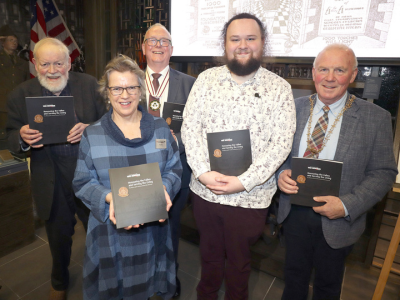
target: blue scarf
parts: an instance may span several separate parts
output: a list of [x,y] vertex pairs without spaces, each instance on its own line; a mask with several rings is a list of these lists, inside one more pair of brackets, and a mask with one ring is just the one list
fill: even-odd
[[138,110],[142,112],[142,117],[140,122],[141,138],[130,139],[126,138],[118,126],[114,122],[111,117],[113,112],[112,106],[110,109],[101,119],[101,125],[104,129],[107,135],[111,137],[115,141],[120,144],[124,146],[131,147],[135,148],[140,147],[146,144],[153,138],[155,129],[155,122],[153,116],[148,113],[149,112],[144,111],[142,107],[138,104]]

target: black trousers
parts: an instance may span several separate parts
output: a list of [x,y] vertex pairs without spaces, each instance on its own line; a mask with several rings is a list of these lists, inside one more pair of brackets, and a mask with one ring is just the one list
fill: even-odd
[[189,191],[190,191],[189,187],[180,190],[173,200],[173,204],[169,212],[169,221],[171,229],[171,235],[176,265],[176,270],[177,272],[179,267],[178,260],[178,256],[179,240],[181,232],[181,223],[180,225],[181,217],[181,211],[185,206],[187,202],[189,195]]
[[345,265],[345,259],[350,252],[353,245],[338,249],[333,249],[327,244],[322,231],[321,215],[314,212],[312,208],[294,205],[292,205],[291,211],[287,218],[283,223],[283,227],[286,246],[286,255],[284,275],[285,277],[285,286],[282,298],[284,300],[307,300],[310,279],[313,267],[315,271],[315,276],[313,286],[313,300],[340,300],[341,289]]
[[86,232],[88,222],[89,210],[81,201],[75,197],[72,188],[72,181],[76,165],[76,157],[57,157],[53,159],[55,166],[55,184],[52,207],[49,219],[45,221],[45,226],[53,261],[51,277],[51,284],[55,290],[67,290],[69,283],[69,276],[68,267],[70,263],[72,241],[72,237],[74,233],[74,227],[76,223],[75,212],[83,224]]

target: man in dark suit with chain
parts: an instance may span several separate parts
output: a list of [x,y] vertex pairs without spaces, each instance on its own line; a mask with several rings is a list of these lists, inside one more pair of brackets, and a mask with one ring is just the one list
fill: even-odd
[[[282,191],[279,202],[278,222],[282,222],[286,242],[285,287],[282,299],[307,299],[310,277],[313,267],[316,271],[313,286],[313,299],[340,299],[341,289],[344,272],[345,259],[364,230],[366,221],[366,212],[379,201],[392,186],[397,173],[397,168],[394,157],[393,148],[391,117],[389,113],[378,106],[349,94],[346,89],[354,80],[357,74],[357,60],[352,50],[345,45],[335,44],[326,47],[314,60],[313,75],[317,94],[307,97],[302,97],[295,100],[297,121],[295,134],[291,154],[276,174],[279,188]],[[305,157],[331,160],[343,162],[341,182],[339,197],[327,195],[312,198],[318,202],[326,202],[323,206],[311,207],[291,205],[289,195],[297,193],[298,189],[296,178],[291,178],[291,157]]]
[[[190,91],[195,81],[195,78],[175,70],[169,67],[169,63],[173,50],[171,35],[163,25],[159,24],[154,24],[147,30],[142,47],[143,53],[146,57],[147,64],[146,73],[146,103],[141,103],[143,107],[146,107],[151,114],[158,117],[162,116],[163,103],[168,102],[186,104]],[[186,159],[185,149],[181,139],[181,132],[173,133],[178,143],[183,170],[182,179],[182,186],[180,191],[174,199],[173,204],[169,212],[169,218],[172,234],[172,239],[177,269],[178,272],[178,265],[177,261],[180,232],[180,214],[187,201],[189,192],[189,184],[191,175],[191,171]],[[174,297],[180,296],[180,282],[177,276],[177,290]]]
[[[51,281],[50,299],[66,299],[66,292],[69,282],[68,268],[71,254],[72,238],[76,222],[75,212],[81,220],[86,230],[89,212],[80,200],[75,197],[72,188],[72,184],[82,132],[87,126],[100,118],[106,111],[105,103],[97,91],[98,87],[96,79],[91,76],[85,74],[69,72],[71,65],[68,49],[61,41],[53,38],[45,38],[36,44],[34,50],[34,62],[38,77],[20,84],[7,98],[8,111],[7,132],[10,149],[16,153],[31,150],[31,179],[32,191],[39,217],[44,220],[53,262]],[[74,96],[74,103],[76,124],[70,131],[66,143],[45,145],[37,145],[42,138],[42,133],[29,127],[25,101],[25,97],[40,97],[42,96]]]

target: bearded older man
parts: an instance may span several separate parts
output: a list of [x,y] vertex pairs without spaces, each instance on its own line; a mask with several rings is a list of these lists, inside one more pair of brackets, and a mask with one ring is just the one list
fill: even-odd
[[[9,147],[15,153],[31,150],[31,177],[32,191],[39,217],[44,220],[53,262],[51,281],[50,299],[66,299],[66,292],[69,282],[68,268],[70,261],[72,238],[76,222],[75,213],[79,216],[86,230],[88,219],[88,209],[73,195],[72,184],[82,132],[89,124],[99,119],[106,111],[106,106],[97,90],[98,86],[95,78],[85,74],[69,72],[71,65],[68,48],[59,40],[52,38],[45,38],[36,44],[34,50],[34,62],[38,77],[20,84],[7,98],[8,111],[7,132]],[[70,131],[66,143],[46,145],[33,145],[42,139],[42,133],[29,128],[25,101],[25,97],[36,97],[40,96],[73,96],[76,119],[76,124]]]

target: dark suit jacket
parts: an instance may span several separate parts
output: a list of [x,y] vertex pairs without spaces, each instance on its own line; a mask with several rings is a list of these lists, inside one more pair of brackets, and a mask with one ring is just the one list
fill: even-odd
[[[186,102],[192,87],[196,79],[193,77],[183,73],[170,68],[169,90],[167,102],[171,102],[175,103],[186,104]],[[187,163],[184,145],[181,139],[181,133],[177,133],[176,136],[178,140],[179,146],[180,156],[183,168],[182,179],[182,188],[186,188],[189,186],[191,174],[191,170]],[[147,110],[146,98],[140,102],[141,106]]]
[[[49,146],[45,146],[41,148],[31,148],[31,183],[33,196],[36,203],[38,216],[46,221],[49,217],[53,199],[55,176],[55,172]],[[95,78],[86,74],[70,72],[68,81],[74,101],[75,111],[80,121],[87,124],[97,121],[106,111],[105,103],[101,97],[97,90],[98,86]],[[8,109],[7,134],[10,151],[17,153],[22,152],[20,142],[20,128],[28,123],[25,101],[25,97],[29,97],[42,96],[42,88],[37,78],[35,78],[21,84],[9,94],[7,101]]]
[[[397,168],[394,157],[393,148],[391,117],[389,113],[376,105],[357,98],[349,109],[344,113],[336,152],[333,160],[343,162],[341,184],[339,197],[347,208],[350,217],[331,220],[321,215],[324,238],[332,248],[340,248],[354,244],[365,229],[366,213],[371,207],[381,200],[392,186],[397,173]],[[307,124],[310,111],[309,97],[295,98],[297,122],[292,151],[287,160],[276,173],[277,179],[281,170],[290,169],[290,162],[292,155],[297,156],[302,133]],[[288,194],[281,193],[279,202],[278,223],[283,222],[289,213],[291,206]]]

